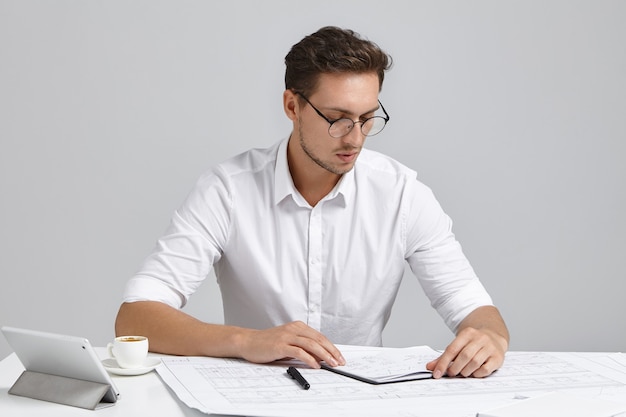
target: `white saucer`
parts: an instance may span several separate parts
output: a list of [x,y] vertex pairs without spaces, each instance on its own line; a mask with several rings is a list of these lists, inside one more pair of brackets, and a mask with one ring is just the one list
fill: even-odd
[[141,375],[149,372],[156,368],[162,361],[158,358],[147,358],[144,363],[142,367],[138,368],[120,368],[116,360],[111,358],[100,361],[104,366],[108,372],[119,375],[132,376],[137,375]]

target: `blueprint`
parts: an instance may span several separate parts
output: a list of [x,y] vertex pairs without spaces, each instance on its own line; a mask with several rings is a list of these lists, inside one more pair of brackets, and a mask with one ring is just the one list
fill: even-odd
[[[242,360],[199,357],[165,357],[157,372],[186,405],[209,414],[260,416],[319,416],[325,414],[335,416],[474,417],[478,411],[504,405],[522,398],[527,398],[554,391],[562,391],[613,402],[623,402],[626,410],[626,367],[622,354],[521,352],[509,352],[502,368],[488,378],[455,378],[429,379],[382,385],[371,385],[324,370],[309,369],[300,364],[299,370],[311,385],[310,390],[304,390],[286,374],[286,368],[296,362],[279,362],[267,365],[253,364]],[[371,348],[339,346],[348,363],[388,348]]]

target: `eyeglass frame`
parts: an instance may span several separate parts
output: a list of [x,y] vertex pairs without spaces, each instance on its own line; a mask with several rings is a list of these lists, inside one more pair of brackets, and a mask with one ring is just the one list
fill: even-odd
[[[360,128],[361,132],[364,136],[369,137],[374,136],[383,131],[390,119],[389,115],[385,109],[382,103],[378,100],[380,107],[384,113],[384,117],[379,115],[380,116],[373,116],[356,122],[349,118],[343,117],[333,120],[330,119],[326,116],[318,109],[313,105],[305,95],[298,91],[293,92],[301,97],[312,107],[315,112],[327,122],[329,123],[328,134],[335,139],[339,139],[346,136],[352,132],[352,130],[357,123],[360,123]],[[330,130],[335,122],[346,119],[352,122],[352,126],[347,133],[341,136],[337,137],[330,134]],[[382,128],[377,132],[371,135],[365,134],[362,129],[364,124],[368,121],[377,118],[382,118],[385,122]]]

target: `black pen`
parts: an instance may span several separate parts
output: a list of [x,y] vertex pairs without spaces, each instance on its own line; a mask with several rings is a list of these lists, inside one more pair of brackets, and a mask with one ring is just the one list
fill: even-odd
[[294,379],[301,385],[303,389],[308,390],[310,387],[310,385],[297,369],[292,366],[287,369],[287,373],[290,375],[292,379]]

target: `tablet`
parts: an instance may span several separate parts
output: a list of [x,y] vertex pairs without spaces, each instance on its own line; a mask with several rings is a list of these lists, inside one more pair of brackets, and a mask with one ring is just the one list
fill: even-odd
[[27,371],[110,385],[110,388],[102,399],[103,403],[115,403],[119,396],[119,392],[89,341],[85,338],[11,327],[3,326],[1,330],[8,342]]

